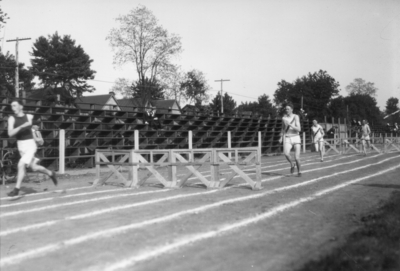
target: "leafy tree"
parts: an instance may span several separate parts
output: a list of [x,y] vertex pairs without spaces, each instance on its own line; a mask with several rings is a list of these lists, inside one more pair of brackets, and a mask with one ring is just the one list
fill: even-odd
[[272,103],[268,95],[264,94],[258,97],[258,101],[254,102],[247,102],[243,103],[243,102],[238,106],[237,110],[242,112],[244,111],[248,111],[253,113],[254,114],[258,114],[264,117],[275,117],[277,111],[275,107]]
[[321,70],[312,74],[310,73],[306,76],[296,79],[292,84],[284,80],[278,83],[278,88],[274,94],[274,102],[278,105],[280,114],[283,112],[283,105],[287,102],[293,103],[296,111],[300,110],[301,106],[301,97],[303,97],[303,108],[307,113],[310,118],[321,115],[328,115],[327,106],[332,98],[338,95],[339,91],[339,83],[325,71]]
[[164,99],[163,87],[155,80],[151,81],[150,79],[146,78],[143,80],[134,82],[131,88],[132,90],[132,94],[133,98],[139,98],[141,101],[141,105],[143,106],[145,105],[147,101],[159,99]]
[[[397,111],[400,109],[399,106],[399,99],[394,97],[392,97],[388,99],[386,103],[385,114],[388,115]],[[396,123],[400,125],[400,113],[396,114],[395,114],[390,117],[392,122],[392,124]]]
[[115,20],[120,24],[119,28],[113,28],[107,37],[114,52],[114,64],[118,65],[122,65],[126,63],[134,63],[138,77],[138,81],[141,82],[147,78],[151,81],[155,80],[162,70],[168,68],[171,64],[171,59],[182,51],[180,37],[174,34],[169,34],[167,30],[162,27],[152,12],[144,6],[139,6],[131,11],[128,15],[120,16]]
[[[223,113],[228,115],[233,113],[233,112],[236,107],[236,102],[226,91],[223,97],[223,106],[224,110]],[[221,112],[221,95],[219,92],[214,98],[209,105],[211,110],[215,112]]]
[[[360,120],[366,119],[370,123],[374,125],[381,125],[382,123],[381,112],[378,106],[375,98],[365,94],[355,94],[344,97],[340,96],[332,100],[328,108],[330,115],[337,119],[338,118],[344,119],[345,117],[349,122],[353,119]],[[348,115],[347,112],[347,106],[348,108]]]
[[46,38],[42,36],[37,39],[33,46],[31,55],[33,58],[31,61],[33,74],[38,76],[44,86],[46,87],[50,86],[57,87],[58,85],[63,86],[67,82],[71,83],[70,94],[73,96],[83,92],[91,92],[95,90],[94,87],[87,84],[85,80],[93,80],[96,72],[90,68],[93,61],[80,45],[77,46],[75,41],[68,34],[63,37],[60,37],[57,32],[55,34]]
[[[9,18],[7,13],[5,13],[2,9],[0,5],[0,29],[4,27],[3,25],[7,23],[6,22]],[[1,1],[3,0],[0,0]]]
[[[9,96],[15,96],[15,74],[16,64],[14,56],[8,52],[5,55],[0,52],[0,95]],[[24,89],[28,91],[33,88],[34,84],[32,81],[33,80],[33,76],[30,71],[25,68],[23,63],[19,63],[19,84],[23,86],[23,90]]]
[[185,74],[183,80],[180,85],[180,89],[182,93],[184,93],[186,99],[189,104],[193,104],[199,108],[203,102],[208,102],[209,98],[208,91],[209,91],[209,87],[204,75],[201,71],[195,70],[191,70]]
[[349,95],[362,94],[373,96],[373,97],[376,96],[376,93],[378,89],[374,86],[374,83],[370,82],[366,82],[366,81],[360,78],[355,78],[354,81],[347,86],[346,85],[346,89],[349,94]]

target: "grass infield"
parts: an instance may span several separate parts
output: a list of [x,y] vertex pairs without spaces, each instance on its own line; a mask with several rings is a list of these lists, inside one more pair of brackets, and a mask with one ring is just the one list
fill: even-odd
[[384,205],[374,212],[361,218],[362,226],[349,236],[344,244],[334,250],[331,254],[324,256],[318,260],[306,263],[299,271],[321,270],[322,271],[351,271],[358,270],[367,271],[400,270],[400,191],[395,191]]

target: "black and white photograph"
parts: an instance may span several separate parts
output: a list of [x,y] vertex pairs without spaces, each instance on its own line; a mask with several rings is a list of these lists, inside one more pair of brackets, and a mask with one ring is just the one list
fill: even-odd
[[34,0],[0,0],[0,271],[386,271],[400,271],[400,0]]

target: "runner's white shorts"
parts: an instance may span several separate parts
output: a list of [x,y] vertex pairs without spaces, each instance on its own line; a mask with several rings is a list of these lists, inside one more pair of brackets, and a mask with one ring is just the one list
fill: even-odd
[[319,146],[321,142],[322,144],[324,141],[323,137],[322,136],[318,136],[313,139],[314,143],[315,149],[318,153],[319,150]]
[[27,165],[27,166],[31,165],[32,161],[37,158],[35,158],[35,154],[37,150],[37,146],[35,141],[33,140],[35,139],[30,139],[26,140],[18,140],[17,143],[18,150],[20,154],[21,158],[20,161]]
[[361,138],[362,141],[370,141],[370,136],[368,135],[364,136],[364,134]]
[[291,136],[286,136],[285,139],[285,148],[288,148],[290,150],[294,145],[301,144],[301,139],[299,135],[295,135]]

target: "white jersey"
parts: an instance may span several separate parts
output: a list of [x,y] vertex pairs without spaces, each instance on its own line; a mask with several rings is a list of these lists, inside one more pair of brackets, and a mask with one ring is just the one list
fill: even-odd
[[314,138],[319,138],[323,136],[323,129],[318,123],[317,126],[314,126],[314,124],[311,128],[311,129],[313,133],[314,134],[312,134]]
[[[285,134],[288,136],[299,135],[299,132],[291,127],[290,126],[288,127],[285,125],[284,124]],[[297,115],[293,113],[291,117],[287,116],[283,117],[282,119],[287,121],[288,122],[293,125],[295,124],[295,118]]]
[[370,128],[368,124],[366,124],[362,126],[362,136],[369,136],[369,135],[371,132]]

